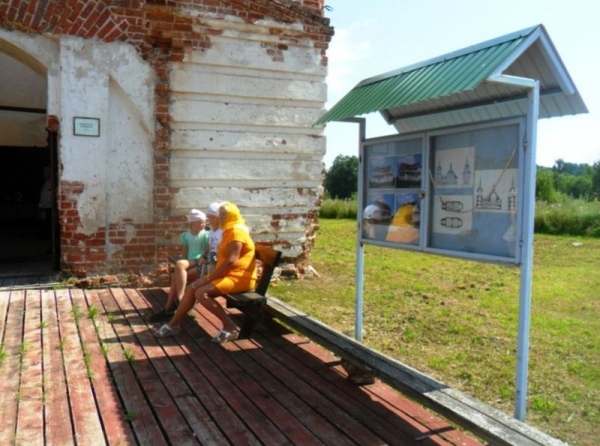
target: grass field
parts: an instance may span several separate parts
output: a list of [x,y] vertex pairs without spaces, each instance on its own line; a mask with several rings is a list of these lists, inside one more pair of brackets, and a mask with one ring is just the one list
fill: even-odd
[[[364,344],[397,359],[510,415],[514,413],[514,397],[520,273],[517,268],[480,263],[379,247],[365,246],[364,302]],[[527,415],[526,422],[575,446],[597,446],[600,436],[600,238],[590,238],[535,235]],[[354,220],[320,219],[320,228],[310,262],[321,276],[273,284],[271,293],[340,331],[354,335],[356,224]]]

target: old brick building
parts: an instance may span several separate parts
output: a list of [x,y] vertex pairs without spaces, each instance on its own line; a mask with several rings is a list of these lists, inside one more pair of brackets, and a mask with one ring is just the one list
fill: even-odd
[[0,0],[0,152],[4,193],[0,221],[6,262],[15,258],[33,236],[25,231],[27,220],[35,217],[42,168],[51,165],[55,186],[53,260],[61,270],[83,274],[151,268],[173,250],[179,233],[186,227],[185,216],[191,207],[204,208],[212,201],[229,200],[239,204],[256,240],[268,242],[282,249],[287,258],[301,260],[308,255],[314,240],[320,201],[325,142],[321,128],[311,126],[322,113],[326,97],[326,51],[333,32],[323,14],[323,0],[100,0]]

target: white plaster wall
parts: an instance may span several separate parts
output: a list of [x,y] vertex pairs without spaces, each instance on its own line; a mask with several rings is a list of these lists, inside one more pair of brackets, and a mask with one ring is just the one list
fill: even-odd
[[[50,89],[52,85],[49,80],[58,73],[58,44],[54,41],[45,37],[0,29],[0,104],[9,106],[48,109],[55,109],[56,102]],[[45,130],[46,124],[46,114],[37,114],[0,111],[0,145],[29,146],[45,147],[47,134]]]
[[152,133],[148,127],[149,122],[142,118],[130,98],[115,80],[110,80],[109,87],[108,124],[106,128],[109,141],[107,146],[106,159],[107,170],[106,174],[107,216],[109,222],[113,223],[122,221],[135,216],[135,223],[148,223],[153,221],[153,153],[151,137]]
[[[135,223],[151,223],[153,219],[153,191],[154,89],[155,82],[153,71],[139,56],[133,47],[120,43],[105,43],[65,36],[57,39],[0,29],[0,51],[7,54],[0,60],[14,64],[18,62],[30,68],[23,69],[24,79],[13,79],[15,89],[21,88],[23,80],[30,79],[29,85],[47,87],[45,99],[35,98],[39,91],[26,93],[21,100],[35,101],[36,106],[46,107],[48,115],[57,115],[60,121],[59,142],[60,180],[84,183],[84,192],[78,199],[78,210],[82,219],[82,233],[92,233],[100,227],[130,219]],[[41,138],[39,128],[43,129],[43,146],[45,141],[46,116],[30,115],[17,116],[14,112],[8,117],[0,114],[0,133],[5,121],[9,127],[17,122],[30,126],[37,135],[23,136],[30,143]],[[91,117],[100,119],[101,132],[100,137],[73,136],[73,117]]]
[[[269,31],[273,27],[285,28],[286,35],[292,36],[302,30],[299,25],[270,22],[248,25],[236,19],[206,21],[210,26],[222,28],[222,34],[211,37],[211,47],[206,50],[189,52],[183,62],[174,68],[171,78],[173,92],[171,110],[173,121],[171,168],[172,186],[179,188],[174,200],[174,212],[183,215],[189,208],[205,206],[213,201],[232,201],[239,205],[256,239],[282,239],[292,244],[285,254],[294,257],[301,254],[307,231],[307,214],[318,210],[318,199],[322,192],[323,157],[326,142],[321,129],[311,127],[322,113],[326,97],[326,68],[321,65],[320,49],[313,48],[312,41],[299,37],[285,42],[289,49],[282,51],[283,61],[274,60],[267,50],[283,42]],[[277,231],[271,225],[272,215],[296,215],[291,219],[279,219]]]
[[[153,143],[154,139],[153,112],[154,77],[152,71],[131,46],[119,43],[106,43],[63,36],[60,40],[60,64],[62,69],[60,78],[61,130],[59,149],[62,167],[62,180],[84,182],[84,190],[78,201],[78,210],[81,216],[83,233],[92,233],[100,227],[130,219],[135,223],[152,223],[153,209]],[[73,117],[100,118],[100,137],[93,137],[73,135]]]

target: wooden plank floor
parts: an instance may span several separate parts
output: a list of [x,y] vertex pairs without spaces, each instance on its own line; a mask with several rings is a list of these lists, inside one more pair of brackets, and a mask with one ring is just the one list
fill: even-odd
[[220,345],[209,342],[218,330],[209,314],[197,307],[184,322],[182,335],[164,340],[156,339],[143,317],[160,308],[167,297],[163,289],[128,289],[82,290],[81,289],[0,289],[0,415],[0,445],[190,445],[195,444],[218,445],[481,445],[478,441],[406,399],[383,383],[359,387],[347,380],[337,358],[306,339],[288,332],[260,327],[254,339],[237,341]]

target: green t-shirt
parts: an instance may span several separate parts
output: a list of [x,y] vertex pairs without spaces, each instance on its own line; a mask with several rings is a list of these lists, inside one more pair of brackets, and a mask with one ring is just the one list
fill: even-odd
[[191,234],[189,231],[182,233],[181,238],[181,244],[187,247],[188,256],[188,260],[196,259],[200,258],[205,251],[207,244],[208,244],[209,234],[207,230],[202,230],[196,235]]

